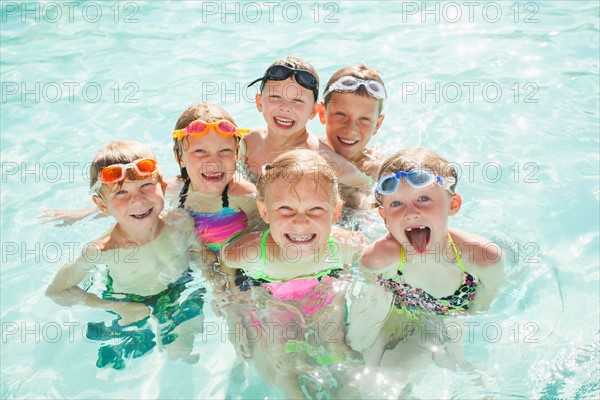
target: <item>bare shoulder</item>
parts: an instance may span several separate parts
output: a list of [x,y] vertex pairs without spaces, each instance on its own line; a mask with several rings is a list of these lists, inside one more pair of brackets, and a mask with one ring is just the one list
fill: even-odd
[[318,150],[321,151],[334,151],[327,143],[325,138],[319,138],[318,141]]
[[391,238],[388,235],[376,241],[367,247],[361,261],[361,268],[368,270],[377,271],[399,262],[400,254],[400,246],[398,242]]
[[233,197],[240,197],[245,196],[252,195],[256,193],[256,186],[242,177],[235,176],[235,180],[231,181],[228,191],[228,194]]
[[502,259],[502,250],[499,245],[488,239],[482,236],[469,232],[450,229],[449,231],[453,241],[461,254],[468,256],[468,260],[470,263],[483,268],[488,268],[503,264]]
[[247,146],[252,147],[257,145],[265,140],[266,140],[266,136],[267,132],[266,128],[255,128],[250,131],[250,133],[244,136],[243,140]]
[[255,260],[260,259],[260,244],[262,232],[257,233],[251,233],[244,235],[228,244],[221,250],[221,258],[224,266],[233,269],[240,268],[250,259]]

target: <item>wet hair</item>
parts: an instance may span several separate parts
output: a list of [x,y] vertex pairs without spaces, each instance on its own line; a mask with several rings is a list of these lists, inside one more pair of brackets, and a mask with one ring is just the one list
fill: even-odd
[[[293,56],[289,56],[277,60],[270,65],[267,69],[271,67],[280,65],[285,66],[289,68],[307,71],[311,73],[315,77],[316,81],[316,93],[312,93],[315,95],[315,103],[318,99],[319,81],[319,76],[316,70],[312,65],[302,58]],[[266,83],[269,79],[265,79],[261,82],[260,89],[261,94]],[[292,75],[293,79],[296,80],[295,75]]]
[[[142,143],[135,141],[118,140],[107,145],[98,151],[93,158],[90,168],[90,188],[94,186],[98,180],[98,176],[104,167],[116,164],[127,164],[140,159],[146,158],[156,160],[158,160],[150,147]],[[125,178],[129,180],[143,180],[148,178],[148,176],[138,176],[134,169],[127,169]],[[162,183],[163,179],[162,175],[158,169],[155,173],[160,183]],[[124,181],[119,181],[117,184],[119,189],[123,185]],[[98,194],[105,186],[103,185]]]
[[[221,107],[215,104],[206,102],[200,102],[191,106],[182,113],[177,122],[174,129],[177,130],[185,129],[189,124],[196,120],[201,120],[210,123],[216,122],[222,120],[226,120],[232,123],[237,127],[237,125],[233,117]],[[174,138],[173,149],[177,158],[178,162],[181,161],[184,148],[189,145],[189,141],[188,137],[179,140]],[[186,181],[189,177],[185,167],[180,167],[181,178]],[[239,138],[235,135],[236,144],[239,143]]]
[[408,147],[399,151],[385,160],[381,165],[378,174],[378,181],[385,175],[394,174],[400,171],[407,172],[420,168],[427,169],[443,178],[453,177],[456,181],[450,188],[450,193],[455,193],[455,189],[458,181],[457,173],[454,167],[444,158],[429,148],[419,147]]
[[341,200],[338,185],[338,178],[335,171],[323,157],[313,150],[303,149],[297,149],[285,153],[277,157],[273,162],[263,165],[262,172],[257,183],[258,200],[264,200],[269,190],[269,186],[275,181],[282,180],[293,186],[297,184],[305,177],[311,177],[322,188],[331,194],[331,199],[334,206],[338,204]]
[[[381,83],[385,87],[381,75],[378,71],[367,66],[363,63],[359,63],[358,65],[348,66],[344,67],[333,74],[325,86],[324,92],[326,92],[333,83],[343,76],[352,76],[359,79],[366,80],[373,80]],[[372,97],[363,85],[360,85],[357,90],[352,93],[365,97]],[[330,103],[333,93],[344,93],[342,92],[332,92],[327,94],[323,100],[325,107]],[[379,104],[378,109],[378,114],[381,114],[384,106],[384,99],[377,99]]]

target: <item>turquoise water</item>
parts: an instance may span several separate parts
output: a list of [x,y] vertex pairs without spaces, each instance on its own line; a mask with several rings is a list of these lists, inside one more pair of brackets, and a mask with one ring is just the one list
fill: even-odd
[[[234,349],[218,334],[197,336],[194,350],[201,356],[198,365],[168,361],[161,351],[136,360],[124,371],[95,368],[97,344],[83,339],[84,322],[104,319],[104,313],[79,307],[60,308],[44,296],[44,290],[59,267],[81,251],[83,245],[108,225],[110,221],[88,219],[67,229],[40,224],[36,217],[45,208],[76,208],[88,206],[86,167],[96,149],[117,138],[140,139],[155,148],[167,176],[176,174],[169,134],[182,110],[197,100],[222,102],[242,126],[260,126],[263,122],[243,84],[260,76],[271,62],[286,55],[298,55],[310,61],[320,73],[322,84],[341,66],[363,61],[381,71],[390,97],[385,122],[373,141],[387,152],[406,145],[428,145],[458,163],[462,178],[458,187],[464,198],[463,208],[450,225],[485,235],[500,243],[507,259],[507,279],[491,311],[472,320],[480,324],[473,337],[463,339],[464,355],[476,368],[468,373],[430,366],[422,380],[414,383],[411,396],[418,398],[569,398],[599,398],[599,358],[599,87],[599,7],[597,2],[482,2],[477,7],[458,2],[288,2],[275,6],[260,2],[82,2],[70,11],[63,3],[2,3],[1,48],[2,261],[0,286],[2,307],[1,398],[170,398],[277,397],[280,393],[261,384],[254,371],[245,382],[231,372]],[[206,322],[220,328],[223,321],[205,306]],[[381,225],[364,232],[373,239],[384,230]],[[308,126],[319,134],[324,131],[316,119]]]

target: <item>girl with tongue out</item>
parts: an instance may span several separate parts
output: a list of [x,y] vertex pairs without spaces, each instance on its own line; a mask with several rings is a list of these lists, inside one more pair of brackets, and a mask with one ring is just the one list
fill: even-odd
[[492,242],[472,233],[448,230],[448,217],[456,215],[461,207],[462,199],[455,191],[457,180],[456,171],[446,160],[428,148],[407,148],[386,159],[380,168],[376,194],[380,213],[390,233],[368,247],[361,262],[362,268],[377,275],[379,284],[394,294],[394,309],[409,314],[447,315],[467,310],[484,310],[488,308],[503,277],[503,264],[500,248]]
[[[390,233],[367,248],[361,260],[361,267],[368,279],[373,278],[378,285],[368,285],[367,293],[373,292],[374,299],[379,299],[378,308],[387,310],[377,322],[382,329],[365,333],[357,329],[350,329],[349,338],[353,348],[361,351],[368,364],[400,366],[403,361],[409,370],[415,370],[416,354],[424,363],[432,358],[431,350],[424,350],[423,343],[413,338],[415,346],[402,346],[402,352],[386,352],[396,347],[401,339],[411,341],[407,326],[414,327],[413,321],[417,318],[423,321],[436,321],[436,316],[446,316],[467,311],[487,310],[503,278],[503,264],[500,248],[489,240],[475,234],[448,229],[448,217],[456,215],[463,200],[455,191],[457,180],[456,170],[444,159],[428,148],[405,148],[384,161],[379,171],[376,198],[379,204],[379,212]],[[368,317],[374,313],[362,313]],[[358,326],[367,324],[363,321]]]

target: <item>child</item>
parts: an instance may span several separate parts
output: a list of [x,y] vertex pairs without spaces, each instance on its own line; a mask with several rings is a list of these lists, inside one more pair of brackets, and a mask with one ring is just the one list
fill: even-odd
[[[503,278],[503,264],[500,248],[488,240],[472,233],[457,231],[448,232],[448,216],[456,215],[462,204],[461,196],[455,192],[457,177],[456,171],[447,161],[431,150],[424,148],[407,148],[386,159],[381,167],[376,192],[376,198],[380,205],[378,209],[390,233],[367,248],[361,262],[362,269],[367,273],[373,274],[375,281],[391,295],[393,315],[409,318],[439,316],[446,316],[467,311],[471,312],[488,309]],[[380,360],[385,347],[390,348],[392,337],[397,341],[408,333],[390,328],[391,316],[372,349],[366,352],[365,359]]]
[[[262,340],[253,341],[251,352],[261,373],[281,385],[288,397],[300,395],[296,373],[291,371],[290,357],[307,358],[318,365],[326,365],[343,361],[353,353],[344,343],[345,288],[348,282],[346,266],[350,264],[365,243],[363,235],[332,227],[341,212],[342,204],[339,195],[335,173],[324,159],[314,151],[302,149],[291,151],[276,158],[272,164],[266,164],[258,183],[258,208],[261,216],[270,226],[264,233],[252,233],[223,248],[223,271],[229,274],[234,292],[247,292],[253,295],[248,307],[249,323],[261,332]],[[244,306],[243,297],[236,300],[237,311]],[[262,295],[264,307],[253,306]]]
[[361,63],[355,66],[347,66],[334,73],[326,85],[323,95],[323,101],[317,105],[320,120],[326,127],[327,144],[338,154],[349,160],[361,171],[375,180],[382,157],[367,147],[369,141],[377,132],[385,117],[382,113],[386,94],[384,85],[380,75],[376,70],[372,69]]
[[[179,208],[185,208],[194,219],[198,238],[210,249],[215,251],[250,227],[253,220],[258,219],[255,196],[255,186],[242,178],[236,171],[238,144],[245,130],[238,129],[232,116],[219,106],[204,101],[187,108],[179,118],[172,134],[174,156],[180,167],[181,175],[176,179],[171,179],[168,187],[170,192],[179,194],[178,199]],[[72,223],[67,211],[49,210],[46,216],[51,218],[47,221],[64,218],[66,224]],[[83,217],[89,214],[89,209],[83,211]],[[80,218],[79,213],[75,211],[74,219]],[[212,256],[206,252],[207,257]]]
[[[90,193],[95,204],[103,213],[114,217],[116,222],[107,232],[85,247],[83,254],[76,261],[65,266],[58,272],[46,293],[59,304],[67,306],[81,304],[114,312],[120,316],[111,326],[90,323],[87,336],[92,339],[124,339],[117,345],[102,345],[97,366],[113,365],[117,369],[124,368],[124,358],[132,354],[136,357],[146,353],[155,346],[153,330],[144,324],[151,314],[160,322],[161,344],[168,345],[184,332],[188,333],[183,343],[184,349],[178,348],[168,354],[188,357],[193,345],[193,324],[185,322],[202,314],[204,288],[200,287],[193,292],[181,304],[177,303],[182,292],[190,287],[192,279],[189,274],[190,252],[198,250],[191,223],[185,213],[177,212],[162,215],[165,186],[155,156],[146,145],[132,141],[116,141],[101,149],[93,159],[90,170]],[[85,279],[90,282],[85,291],[78,287]],[[92,293],[93,288],[100,290],[100,296]],[[119,329],[119,325],[128,325],[129,329]]]
[[181,176],[176,186],[180,190],[179,199],[179,207],[187,210],[194,219],[198,238],[211,250],[218,251],[221,247],[241,234],[250,227],[249,221],[258,218],[256,207],[255,186],[245,180],[236,172],[238,144],[245,130],[238,129],[232,116],[219,106],[210,103],[202,102],[190,107],[179,117],[173,135],[174,145],[173,149],[175,157],[180,166]]
[[252,181],[257,180],[263,164],[271,162],[279,155],[287,151],[300,148],[318,150],[337,171],[341,182],[349,186],[355,186],[369,190],[371,181],[349,162],[337,154],[306,129],[307,122],[317,114],[318,88],[319,84],[318,75],[314,67],[304,60],[296,57],[286,57],[275,62],[270,66],[262,77],[255,80],[250,85],[261,82],[260,91],[256,96],[256,104],[258,111],[262,113],[267,125],[266,129],[260,129],[252,132],[243,139],[242,151],[247,174]]

